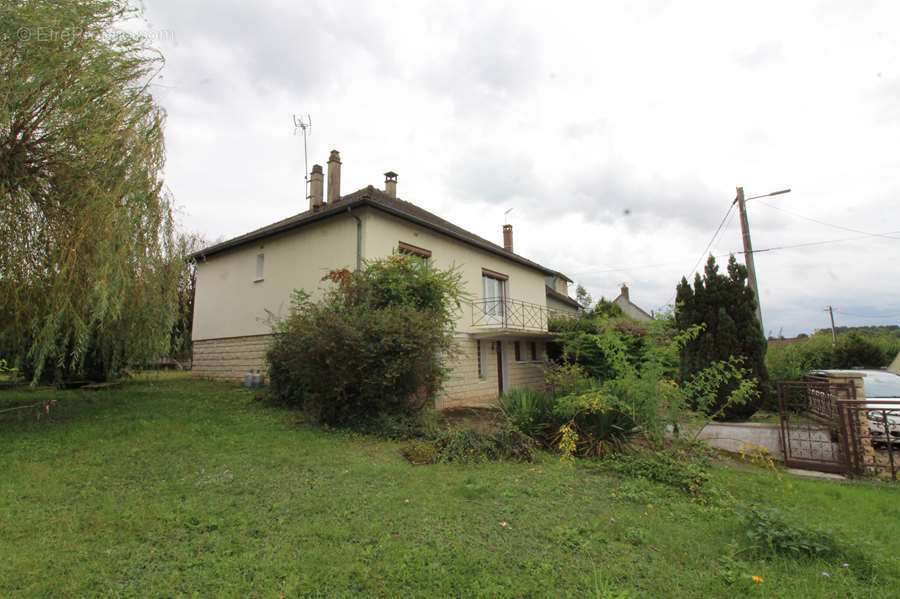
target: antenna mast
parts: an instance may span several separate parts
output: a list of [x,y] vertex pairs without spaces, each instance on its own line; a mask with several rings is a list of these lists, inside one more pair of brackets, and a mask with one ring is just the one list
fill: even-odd
[[308,201],[309,197],[309,170],[308,163],[307,140],[308,135],[311,135],[311,118],[309,114],[307,114],[306,120],[303,119],[302,114],[299,118],[296,114],[293,115],[294,131],[294,135],[297,135],[299,130],[303,137],[304,161],[304,166],[305,196]]

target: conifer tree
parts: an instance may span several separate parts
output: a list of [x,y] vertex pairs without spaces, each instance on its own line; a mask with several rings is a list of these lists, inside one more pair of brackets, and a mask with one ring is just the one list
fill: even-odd
[[[756,301],[753,292],[747,284],[747,269],[732,256],[728,259],[727,274],[721,274],[713,256],[709,257],[702,276],[697,273],[692,287],[684,276],[677,288],[675,316],[676,325],[681,331],[698,324],[705,326],[699,336],[681,350],[681,376],[684,381],[716,360],[726,360],[731,356],[744,358],[743,366],[751,371],[758,381],[760,396],[758,402],[734,407],[725,412],[723,418],[729,420],[746,418],[769,400],[768,376],[765,366],[766,341],[756,316]],[[719,392],[719,402],[716,409],[725,401],[732,388],[725,385]]]

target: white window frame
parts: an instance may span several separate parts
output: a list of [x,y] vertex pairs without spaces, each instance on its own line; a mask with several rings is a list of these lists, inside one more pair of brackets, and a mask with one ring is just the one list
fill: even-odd
[[261,252],[256,254],[256,274],[254,282],[262,282],[264,279],[265,254]]

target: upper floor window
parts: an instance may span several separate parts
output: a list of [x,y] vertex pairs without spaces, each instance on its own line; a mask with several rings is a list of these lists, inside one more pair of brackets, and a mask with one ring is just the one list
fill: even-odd
[[401,241],[402,242],[398,242],[398,252],[402,255],[408,255],[418,257],[427,263],[433,254],[430,250],[423,248]]
[[259,253],[256,257],[256,274],[254,282],[258,282],[264,279],[264,253]]
[[486,269],[482,269],[483,295],[483,307],[485,323],[491,325],[499,325],[504,323],[506,291],[507,286],[508,276],[497,272]]

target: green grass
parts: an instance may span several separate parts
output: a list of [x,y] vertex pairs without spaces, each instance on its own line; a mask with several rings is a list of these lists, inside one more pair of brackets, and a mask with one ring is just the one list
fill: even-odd
[[[298,414],[253,401],[256,393],[228,385],[185,380],[177,375],[148,376],[108,391],[9,391],[0,393],[0,409],[57,398],[50,418],[36,420],[31,409],[0,414],[0,446],[4,447],[0,494],[0,597],[124,596],[387,596],[806,597],[887,596],[899,587],[896,557],[900,552],[900,495],[894,486],[865,482],[839,483],[801,479],[744,466],[721,464],[714,468],[713,481],[740,501],[777,506],[799,523],[825,527],[864,557],[847,569],[834,562],[754,559],[745,553],[730,561],[719,558],[735,551],[744,531],[733,510],[703,507],[668,487],[622,478],[586,462],[570,467],[547,455],[537,464],[496,463],[473,466],[411,466],[398,454],[400,444],[312,428],[298,422]],[[763,584],[750,583],[750,575],[763,576]]]

